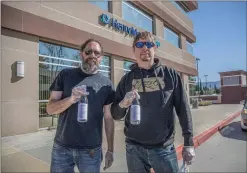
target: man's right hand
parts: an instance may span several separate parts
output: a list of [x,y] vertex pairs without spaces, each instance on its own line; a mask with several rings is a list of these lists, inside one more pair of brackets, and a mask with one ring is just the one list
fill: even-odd
[[126,93],[126,94],[124,98],[119,104],[120,107],[125,108],[129,107],[135,98],[139,96],[137,90],[133,90],[131,91]]
[[89,94],[86,90],[86,89],[80,87],[76,87],[72,89],[72,93],[70,97],[70,100],[74,103],[78,102],[81,98],[83,96],[85,96]]

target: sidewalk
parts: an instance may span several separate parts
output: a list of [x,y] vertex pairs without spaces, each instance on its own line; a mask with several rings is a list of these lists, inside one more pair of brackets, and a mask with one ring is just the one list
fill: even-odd
[[[247,139],[247,133],[241,131],[240,116],[232,121],[226,126],[221,130],[215,134],[198,148],[196,150],[196,158],[193,163],[193,164],[189,166],[189,171],[192,172],[247,172],[247,156],[246,158],[247,149],[246,145]],[[180,167],[182,164],[182,160],[180,160],[179,163]]]
[[[40,131],[36,133],[27,134],[15,136],[7,137],[2,137],[2,172],[49,172],[50,157],[53,141],[55,130],[51,131]],[[206,107],[201,107],[198,109],[192,109],[193,126],[194,130],[194,137],[221,121],[226,118],[230,115],[240,110],[243,105],[211,105]],[[116,129],[115,136],[115,159],[114,163],[111,168],[106,171],[108,172],[127,172],[126,162],[125,157],[125,147],[123,129],[123,121],[116,121],[115,125]],[[178,120],[176,122],[176,130],[175,143],[176,147],[183,143],[183,139],[181,133],[181,129]],[[105,135],[104,136],[103,149],[106,150]],[[102,166],[104,166],[104,160]]]

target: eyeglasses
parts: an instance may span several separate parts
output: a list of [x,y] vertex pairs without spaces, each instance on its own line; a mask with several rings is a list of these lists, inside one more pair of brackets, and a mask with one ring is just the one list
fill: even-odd
[[96,56],[100,56],[101,54],[101,52],[95,50],[89,49],[90,50],[86,50],[84,51],[86,55],[91,55],[93,52]]
[[143,48],[144,46],[145,44],[147,48],[151,48],[155,46],[156,45],[152,42],[136,42],[135,46],[138,48]]

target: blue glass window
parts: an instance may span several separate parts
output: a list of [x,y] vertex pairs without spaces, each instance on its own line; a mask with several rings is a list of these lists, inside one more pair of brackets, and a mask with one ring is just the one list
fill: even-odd
[[165,38],[164,39],[170,43],[178,48],[180,47],[179,44],[179,38],[178,34],[177,34],[171,30],[165,27],[164,32],[164,36]]
[[186,46],[187,52],[193,55],[193,45],[187,41],[186,42]]
[[88,0],[89,2],[97,6],[103,10],[108,11],[109,11],[109,9],[108,0],[95,1],[93,0]]
[[[51,71],[49,72],[55,72],[52,74],[56,75],[51,78],[53,79],[57,74],[57,73],[65,68],[72,68],[79,67],[81,64],[80,52],[79,50],[50,43],[40,41],[39,44],[39,65],[42,72],[44,68],[46,72]],[[110,78],[110,57],[106,56],[104,56],[101,62],[99,71],[105,76]]]
[[128,61],[124,61],[124,74],[125,74],[130,71],[130,66],[134,64],[134,62]]
[[[39,44],[39,117],[41,118],[45,117],[46,118],[49,116],[46,111],[46,106],[48,102],[50,96],[50,92],[49,88],[52,83],[61,70],[62,70],[66,68],[75,68],[80,66],[81,64],[80,51],[76,49],[71,48],[60,45],[40,41]],[[101,60],[100,68],[99,72],[105,76],[109,78],[110,78],[110,57],[106,56],[105,55],[102,61]],[[39,126],[41,128],[53,126],[53,123],[49,124],[47,121],[41,120]]]
[[122,13],[123,19],[130,23],[131,23],[143,29],[152,33],[153,33],[153,21],[152,17],[151,17],[144,12],[142,10],[138,9],[129,3],[127,2],[122,2]]

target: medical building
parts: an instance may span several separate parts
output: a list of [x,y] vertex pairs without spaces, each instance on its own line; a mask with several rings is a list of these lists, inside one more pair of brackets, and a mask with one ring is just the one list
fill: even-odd
[[2,136],[7,136],[33,132],[57,126],[56,125],[56,115],[51,116],[46,113],[46,105],[50,96],[49,87],[59,71],[65,68],[76,67],[80,65],[79,48],[82,43],[89,38],[93,38],[100,41],[103,45],[105,54],[101,66],[100,72],[111,79],[116,87],[119,81],[124,74],[129,71],[129,67],[135,60],[132,50],[132,44],[133,38],[138,32],[146,30],[152,32],[156,39],[156,44],[158,48],[156,52],[156,57],[160,59],[162,63],[177,70],[180,74],[188,96],[189,97],[194,95],[193,90],[195,84],[192,77],[197,75],[196,58],[193,54],[193,45],[196,41],[192,19],[187,15],[192,11],[197,10],[199,4],[195,1],[178,1],[169,0],[165,1],[70,1],[65,2],[47,1],[28,1],[24,2],[12,1],[1,1],[1,70],[0,74],[1,88],[0,100],[1,98]]

